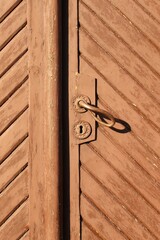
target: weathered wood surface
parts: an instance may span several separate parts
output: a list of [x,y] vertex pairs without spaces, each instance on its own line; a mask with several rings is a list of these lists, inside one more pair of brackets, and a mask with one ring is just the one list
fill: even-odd
[[60,142],[61,130],[59,125],[60,113],[59,97],[60,95],[59,56],[59,9],[60,5],[59,1],[46,0],[44,1],[34,0],[36,1],[29,0],[29,20],[28,22],[30,31],[29,38],[29,47],[30,51],[29,60],[30,82],[30,114],[29,139],[30,145],[29,166],[29,170],[32,174],[30,176],[30,239],[35,239],[39,240],[44,239],[51,240],[60,238],[60,196],[60,176],[59,172],[60,166]]
[[27,138],[10,156],[0,165],[0,180],[1,178],[0,185],[0,192],[23,170],[27,164],[28,162],[28,138]]
[[11,215],[14,210],[20,206],[23,201],[25,201],[28,196],[28,174],[27,170],[25,170],[21,173],[20,173],[18,177],[16,177],[16,179],[12,181],[10,185],[8,186],[6,190],[4,190],[0,197],[0,209],[1,213],[0,218],[0,225]]
[[0,232],[0,239],[11,240],[19,239],[26,231],[28,231],[29,226],[28,225],[29,212],[28,211],[29,206],[28,205],[28,201],[27,201],[21,205],[12,215],[2,226]]
[[18,1],[14,0],[4,1],[0,1],[0,36],[1,34],[0,43],[0,57],[1,61],[0,66],[0,74],[1,78],[0,85],[0,115],[1,119],[0,124],[0,213],[0,239],[5,240],[11,240],[20,239],[29,228],[28,202],[27,200],[29,192],[28,179],[29,176],[28,171],[28,123],[29,111],[27,110],[29,103],[29,96],[28,87],[29,83],[28,78],[28,55],[24,53],[27,52],[27,39],[28,31],[26,26],[27,18],[27,8],[26,1]]
[[[111,129],[97,126],[97,140],[90,143],[81,145],[77,150],[79,154],[78,161],[74,149],[74,145],[72,141],[72,130],[70,130],[70,155],[74,160],[70,162],[71,182],[71,210],[73,218],[71,222],[71,237],[79,239],[128,239],[132,240],[160,239],[160,140],[160,93],[160,41],[160,2],[155,0],[124,0],[120,1],[112,0],[80,0],[78,5],[77,22],[74,15],[70,17],[69,57],[73,60],[73,48],[78,60],[77,72],[97,79],[97,106],[110,112],[116,119],[116,125]],[[76,93],[75,87],[70,79],[70,90],[72,94],[69,100],[71,101]],[[76,197],[73,188],[79,189],[77,177],[80,171],[80,190]],[[74,204],[79,201],[80,195],[80,221]],[[75,63],[69,61],[69,70],[75,73]],[[71,12],[77,9],[70,0]],[[70,120],[74,114],[70,104]],[[74,50],[78,41],[78,53]],[[82,224],[79,230],[78,220]],[[76,36],[76,23],[78,32]]]
[[0,119],[0,213],[0,240],[11,240],[20,239],[27,240],[32,239],[41,240],[60,239],[59,182],[59,163],[60,159],[59,130],[59,88],[60,84],[59,67],[59,34],[58,30],[59,18],[59,5],[58,1],[52,1],[0,0],[0,62]]
[[4,20],[5,17],[17,6],[18,6],[18,4],[23,0],[11,0],[5,1],[7,0],[1,0],[0,15],[0,22]]
[[24,0],[21,4],[17,6],[17,7],[0,25],[0,33],[2,34],[0,40],[0,50],[16,35],[24,26],[26,24],[27,18],[26,9],[27,11],[26,5],[26,1]]

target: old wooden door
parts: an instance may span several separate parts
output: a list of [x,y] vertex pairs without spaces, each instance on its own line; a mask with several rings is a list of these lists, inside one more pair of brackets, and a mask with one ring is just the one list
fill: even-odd
[[59,229],[59,177],[58,173],[59,169],[59,110],[59,46],[58,42],[59,14],[59,3],[55,0],[0,0],[0,7],[0,82],[0,239],[3,240],[46,240],[59,239],[60,234]]
[[[90,239],[121,240],[160,240],[160,118],[160,0],[83,0],[79,1],[69,0],[69,76],[70,134],[70,220],[71,224],[70,233],[70,239],[75,240],[81,239],[86,240]],[[79,97],[86,101],[84,95],[89,97],[92,105],[105,110],[114,116],[116,123],[111,129],[99,123],[95,125],[95,121],[89,111],[79,113],[77,104]],[[88,122],[92,129],[92,133],[88,126]],[[108,121],[101,116],[102,121]]]

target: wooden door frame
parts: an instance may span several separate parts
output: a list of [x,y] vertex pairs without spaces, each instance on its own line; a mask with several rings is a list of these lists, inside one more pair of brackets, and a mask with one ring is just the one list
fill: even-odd
[[30,180],[29,184],[30,206],[30,239],[43,240],[41,239],[49,240],[53,239],[58,240],[61,234],[60,228],[61,224],[61,200],[60,196],[61,190],[61,181],[60,176],[61,166],[61,130],[60,126],[61,110],[61,80],[60,71],[61,67],[60,60],[60,16],[61,8],[59,0],[45,0],[41,1],[37,0],[26,0],[28,1],[29,47],[29,66],[30,88],[30,95],[29,134],[29,140],[30,138],[29,150],[30,154],[29,159],[29,176]]
[[69,23],[68,25],[69,29],[68,33],[69,35],[68,40],[69,38],[69,51],[68,49],[69,57],[68,61],[69,63],[69,84],[68,82],[69,88],[69,141],[70,139],[69,147],[70,155],[69,159],[70,165],[70,239],[73,240],[75,239],[78,240],[81,238],[80,213],[80,193],[79,158],[79,145],[76,144],[75,138],[73,135],[73,126],[76,114],[74,110],[73,112],[72,100],[75,95],[75,88],[78,86],[73,87],[73,81],[75,84],[79,71],[79,18],[78,20],[79,14],[79,4],[78,0],[68,0],[69,14],[68,12]]

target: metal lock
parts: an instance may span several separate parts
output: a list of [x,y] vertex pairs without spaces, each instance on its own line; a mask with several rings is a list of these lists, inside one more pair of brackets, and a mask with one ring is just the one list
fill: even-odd
[[91,126],[88,122],[84,121],[80,121],[78,122],[74,125],[74,129],[73,127],[75,137],[79,139],[84,139],[90,136],[90,135],[92,131]]
[[73,106],[75,111],[81,113],[83,113],[87,111],[86,109],[79,106],[79,103],[81,100],[89,104],[91,104],[91,101],[88,96],[82,95],[79,96],[74,98],[73,101]]

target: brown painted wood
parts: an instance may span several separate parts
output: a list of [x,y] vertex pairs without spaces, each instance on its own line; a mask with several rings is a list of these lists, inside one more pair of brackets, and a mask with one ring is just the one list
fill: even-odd
[[0,134],[17,118],[21,113],[25,111],[25,110],[28,106],[28,82],[26,82],[15,92],[17,93],[13,94],[11,98],[4,104],[3,105],[0,110],[1,121],[0,126]]
[[[132,83],[141,86],[146,93],[153,98],[153,101],[158,101],[160,104],[160,95],[158,90],[160,86],[159,77],[146,66],[145,63],[140,60],[137,55],[136,55],[127,47],[125,43],[121,41],[108,25],[104,24],[104,22],[99,18],[97,18],[96,14],[89,8],[84,5],[85,4],[80,3],[80,12],[81,10],[80,18],[81,26],[85,31],[90,33],[94,39],[103,49],[103,51],[111,54],[110,58],[111,60],[116,58],[118,65],[123,67],[126,74],[130,75]],[[101,37],[103,34],[103,38]],[[120,86],[121,88],[124,86]]]
[[[80,240],[80,211],[79,207],[80,203],[79,194],[79,183],[80,185],[79,178],[79,154],[77,146],[75,143],[75,139],[72,131],[75,117],[75,113],[71,112],[70,111],[69,120],[69,129],[70,147],[69,145],[70,150],[69,151],[71,152],[69,162],[70,160],[70,169],[71,175],[70,173],[69,179],[70,187],[69,185],[70,196],[72,196],[70,199],[70,206],[72,206],[72,208],[70,208],[70,239],[73,240],[75,239]],[[68,90],[69,99],[73,99],[75,86],[74,84],[74,88],[72,82],[73,80],[72,79],[76,77],[78,72],[78,17],[78,1],[69,1],[69,7],[68,5],[69,10],[68,15],[69,13],[69,42],[73,42],[72,43],[69,48],[69,60],[68,58],[70,68],[69,75],[69,84],[68,82],[69,92]]]
[[27,51],[27,29],[26,27],[22,29],[15,37],[0,53],[1,62],[0,69],[0,76],[2,76],[14,63],[16,61]]
[[26,233],[25,234],[22,238],[19,239],[22,240],[29,240],[29,232],[28,232]]
[[1,213],[0,218],[0,225],[5,221],[6,217],[7,216],[11,215],[11,212],[15,209],[24,201],[25,201],[28,196],[28,171],[25,169],[9,186],[1,193],[0,200],[0,209]]
[[28,67],[27,58],[27,54],[25,54],[20,60],[16,62],[8,72],[1,78],[0,85],[0,105],[1,105],[14,93],[16,89],[18,89],[21,85],[26,79],[28,74]]
[[159,23],[160,21],[160,5],[159,1],[153,0],[152,1],[148,0],[138,0],[140,1],[135,1],[138,5],[139,3],[139,6],[155,20],[156,19]]
[[139,29],[145,37],[149,39],[152,43],[153,44],[159,48],[160,46],[159,40],[160,36],[159,29],[159,23],[158,23],[154,20],[141,8],[135,2],[131,0],[123,0],[121,1],[111,0],[112,5],[119,9],[121,12],[121,13],[125,15],[134,27],[135,28]]
[[[116,171],[116,169],[109,165],[113,163],[113,157],[105,152],[104,156],[100,155],[102,151],[102,148],[95,149],[90,147],[82,146],[81,153],[81,162],[86,169],[97,178],[99,182],[117,197],[117,199],[121,199],[121,203],[149,229],[152,232],[158,237],[160,235],[159,231],[159,227],[160,223],[159,214],[156,210],[158,207],[156,209],[150,205],[157,201],[157,207],[160,203],[160,200],[158,201],[157,197],[160,193],[159,194],[160,189],[155,187],[152,181],[152,185],[143,173],[139,171],[138,166],[135,170],[138,180],[135,176],[135,181],[140,182],[141,185],[139,189],[149,190],[147,194],[146,199],[141,195],[134,189],[132,185],[125,181],[125,177],[127,176],[127,173]],[[117,158],[123,159],[120,155],[116,153]],[[131,174],[128,178],[128,181],[131,181],[132,177]],[[148,199],[151,195],[153,197],[149,202]],[[112,160],[108,165],[108,158]],[[119,159],[115,165],[116,168],[118,164]],[[111,146],[107,144],[108,148]],[[97,145],[100,146],[99,142]]]
[[[112,4],[111,5],[109,1],[102,0],[101,5],[97,4],[97,0],[85,0],[84,2],[91,8],[95,11],[95,13],[101,17],[105,23],[111,27],[116,34],[126,42],[126,43],[131,50],[132,48],[134,52],[146,62],[147,62],[150,67],[155,71],[159,73],[160,72],[159,63],[158,65],[160,55],[159,51],[142,33],[135,28],[133,26],[128,20],[128,19],[124,18],[122,14],[114,8]],[[152,61],[149,60],[152,59]]]
[[26,17],[27,17],[26,12],[27,8],[26,3],[26,1],[22,1],[12,13],[1,23],[0,28],[0,33],[3,33],[0,40],[0,50],[7,44],[18,31],[20,31],[25,24],[27,20]]
[[28,139],[26,139],[3,163],[3,164],[0,165],[0,174],[1,178],[0,185],[0,192],[18,175],[27,164],[28,162]]
[[60,5],[58,0],[48,1],[38,1],[24,0],[20,1],[12,0],[4,1],[2,0],[0,4],[0,31],[1,35],[0,46],[1,51],[0,56],[1,61],[0,68],[0,114],[1,118],[0,127],[0,210],[1,214],[0,219],[0,239],[5,240],[26,239],[48,240],[53,239],[57,240],[60,239],[61,215],[62,206],[60,200],[60,182],[61,149],[60,106],[60,33],[59,29],[60,23]]
[[[137,84],[125,71],[121,70],[121,68],[118,64],[114,62],[108,54],[105,54],[104,50],[97,46],[97,44],[83,32],[81,32],[80,42],[82,54],[92,63],[95,63],[99,58],[99,62],[97,62],[95,66],[103,75],[107,79],[109,83],[113,85],[112,80],[114,77],[114,84],[115,88],[119,94],[124,95],[125,100],[130,103],[134,109],[137,109],[137,113],[139,110],[142,116],[143,115],[145,119],[150,120],[150,125],[153,125],[156,130],[159,131],[158,125],[160,117],[159,110],[159,104],[156,104],[150,96],[144,92],[144,89]],[[98,49],[94,57],[93,53],[89,50],[94,48]],[[119,84],[119,79],[123,79],[123,84]],[[104,68],[105,65],[108,68]],[[110,69],[110,71],[106,71],[108,70],[106,69]]]
[[28,131],[28,111],[25,111],[15,123],[8,129],[7,130],[0,138],[0,144],[1,148],[0,155],[0,162],[2,162],[12,151],[17,146],[27,137]]
[[[89,224],[89,226],[92,231],[90,231],[91,233],[88,232],[87,234],[88,236],[87,237],[91,239],[93,233],[96,234],[97,238],[110,240],[115,239],[123,240],[126,239],[116,226],[111,222],[109,218],[108,218],[97,209],[85,196],[81,195],[81,213],[83,217],[83,222],[84,220],[86,224]],[[82,222],[82,239],[85,239],[85,228]],[[84,233],[84,237],[83,235]]]
[[28,211],[29,207],[28,205],[28,201],[27,201],[19,207],[18,210],[16,210],[10,219],[6,221],[2,227],[1,228],[0,235],[0,239],[10,240],[14,240],[20,238],[28,229],[29,228],[28,223],[29,212]]
[[[150,142],[151,144],[150,146],[142,143],[141,136],[145,137],[145,136],[149,134],[148,131],[145,131],[145,125],[144,119],[139,116],[138,113],[134,112],[125,101],[126,100],[122,99],[120,95],[116,93],[116,91],[109,85],[105,83],[104,78],[101,78],[100,74],[97,75],[97,72],[87,64],[83,61],[81,64],[82,68],[82,72],[87,71],[85,70],[89,71],[99,79],[99,95],[103,101],[104,98],[107,104],[103,105],[103,107],[110,106],[112,106],[112,111],[114,108],[114,113],[117,118],[121,118],[122,115],[124,121],[128,119],[132,122],[132,131],[126,135],[125,133],[123,136],[123,143],[121,140],[121,135],[113,131],[107,131],[106,134],[111,134],[111,137],[115,139],[125,152],[143,166],[145,170],[147,170],[152,176],[158,180],[159,180],[159,156],[156,155],[151,149],[153,146],[152,142],[152,138],[150,138]],[[138,134],[134,133],[136,129],[139,125],[141,121],[142,121],[140,129],[142,133]],[[123,106],[123,108],[119,108],[117,104],[117,102],[121,103],[121,106]],[[124,127],[118,125],[114,126],[120,129]],[[137,119],[136,126],[134,126],[135,124],[134,119]],[[131,110],[134,115],[134,117],[132,116],[130,112]],[[159,142],[160,141],[156,141],[158,146]],[[148,123],[146,128],[147,130],[148,128]],[[159,136],[158,132],[157,134],[157,138]],[[115,101],[115,97],[116,97],[117,101]],[[149,128],[153,131],[151,127]],[[147,138],[149,140],[148,135]],[[151,135],[154,136],[154,134]]]
[[60,237],[60,187],[60,144],[61,129],[60,128],[60,84],[59,39],[59,23],[60,5],[59,1],[46,0],[44,1],[34,0],[36,1],[29,0],[28,10],[29,14],[29,51],[30,91],[30,105],[29,128],[30,155],[29,158],[30,183],[30,239],[35,239],[39,240],[44,239],[49,240],[54,239],[58,240]]
[[82,236],[84,239],[88,239],[97,240],[100,238],[96,236],[83,222],[82,224],[82,230],[83,228]]
[[87,173],[86,172],[82,170],[81,173],[81,188],[84,194],[91,199],[91,200],[102,212],[105,215],[114,222],[117,226],[117,227],[121,228],[122,232],[126,234],[127,237],[131,239],[135,239],[135,238],[139,240],[142,239],[153,239],[155,238],[153,234],[151,233],[146,229],[144,227],[135,217],[128,212],[128,210],[123,207],[123,205],[118,202],[111,193],[102,187],[100,185],[97,181]]
[[[75,233],[79,234],[78,239],[118,239],[160,240],[159,228],[160,224],[160,161],[160,130],[159,126],[160,114],[160,94],[160,73],[159,62],[160,58],[159,41],[160,27],[159,29],[158,1],[140,0],[124,0],[120,1],[112,0],[102,0],[100,4],[98,0],[79,0],[78,5],[77,22],[75,15],[69,15],[69,87],[70,92],[69,96],[70,146],[70,198],[71,226],[70,230],[71,238],[75,239]],[[74,137],[73,126],[80,116],[73,107],[72,100],[77,94],[79,86],[83,85],[82,89],[86,87],[85,92],[90,92],[92,88],[84,84],[79,77],[78,85],[74,83],[76,78],[74,59],[77,64],[77,71],[79,75],[92,77],[97,79],[96,92],[97,101],[96,106],[109,112],[114,116],[116,122],[113,128],[107,128],[98,123],[96,129],[96,140],[86,142],[77,146]],[[77,9],[70,0],[70,6],[72,11]],[[86,121],[90,122],[89,118],[84,117]],[[77,46],[79,56],[74,46]],[[77,203],[79,211],[75,207]],[[81,119],[85,116],[81,114]]]
[[5,1],[7,0],[3,0],[1,1],[0,16],[0,22],[3,21],[6,16],[19,4],[22,0],[11,0]]

